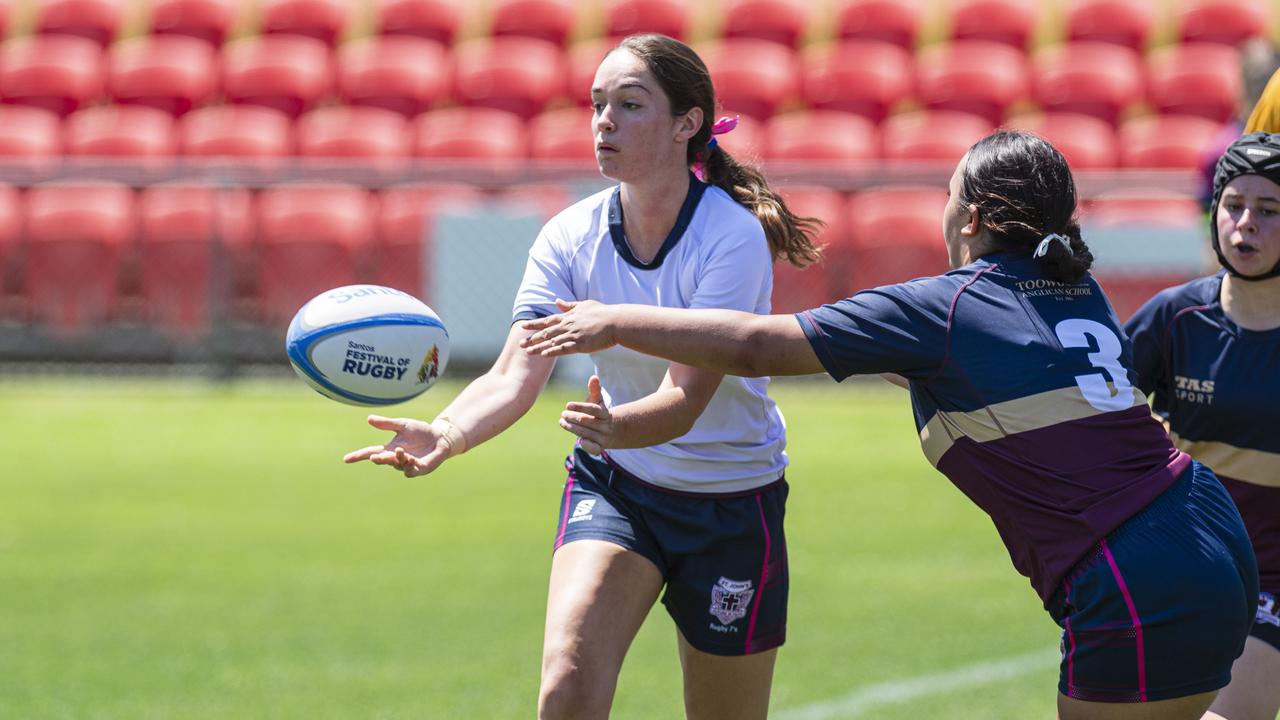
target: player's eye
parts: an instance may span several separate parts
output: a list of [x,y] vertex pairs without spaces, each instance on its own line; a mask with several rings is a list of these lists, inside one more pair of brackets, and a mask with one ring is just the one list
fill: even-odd
[[600,114],[603,110],[605,104],[598,102],[593,102],[592,107],[595,114]]

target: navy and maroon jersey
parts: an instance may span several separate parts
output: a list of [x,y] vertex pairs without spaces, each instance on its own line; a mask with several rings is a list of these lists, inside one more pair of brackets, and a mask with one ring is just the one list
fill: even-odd
[[1017,570],[1027,577],[1046,604],[1066,572],[1108,534],[1166,490],[1189,465],[1190,457],[1173,447],[1163,427],[1152,416],[1131,369],[1131,352],[1108,301],[1091,277],[1071,285],[1048,279],[1030,257],[999,253],[946,274],[864,291],[842,301],[796,314],[826,372],[839,381],[852,374],[895,373],[908,378],[919,438],[927,459],[992,518]]
[[1144,305],[1124,326],[1133,344],[1138,388],[1152,395],[1153,409],[1164,418],[1176,446],[1212,468],[1232,495],[1244,519],[1257,554],[1263,590],[1280,590],[1280,434],[1276,430],[1280,420],[1280,329],[1259,332],[1240,328],[1225,315],[1220,299],[1222,272],[1162,291]]

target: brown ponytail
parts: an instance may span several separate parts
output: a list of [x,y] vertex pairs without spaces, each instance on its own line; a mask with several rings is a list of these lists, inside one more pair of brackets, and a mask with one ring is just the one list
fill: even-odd
[[728,152],[716,145],[708,148],[715,119],[715,96],[709,72],[695,52],[679,40],[658,34],[640,34],[626,37],[618,44],[644,62],[670,100],[673,113],[680,115],[695,107],[703,109],[703,125],[689,141],[687,163],[692,166],[701,161],[705,166],[705,181],[722,189],[756,216],[764,229],[774,261],[785,260],[798,267],[804,267],[820,260],[823,252],[813,239],[824,224],[820,219],[795,216],[778,193],[770,189],[762,173],[755,167],[738,163]]

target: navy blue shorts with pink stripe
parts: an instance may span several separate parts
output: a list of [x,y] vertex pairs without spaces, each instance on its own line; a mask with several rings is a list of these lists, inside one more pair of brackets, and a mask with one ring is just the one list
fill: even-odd
[[730,495],[677,493],[642,481],[608,461],[577,449],[567,461],[568,476],[561,502],[555,547],[578,540],[595,539],[614,543],[645,556],[659,568],[666,583],[662,601],[678,628],[693,647],[710,654],[733,656],[762,652],[782,645],[785,639],[788,584],[787,556],[783,522],[788,486],[783,478],[764,487]]
[[1258,605],[1257,563],[1235,506],[1211,470],[1195,462],[1170,489],[1099,542],[1094,551],[1072,567],[1047,607],[1063,631],[1059,689],[1064,695],[1086,701],[1127,703],[1166,700],[1220,689],[1229,682],[1232,663],[1241,653]]

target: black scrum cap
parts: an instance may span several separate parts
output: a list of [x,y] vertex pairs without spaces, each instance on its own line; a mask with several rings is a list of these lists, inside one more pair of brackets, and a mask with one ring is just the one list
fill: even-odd
[[1280,276],[1280,261],[1268,272],[1261,275],[1243,276],[1229,264],[1219,247],[1216,218],[1218,206],[1225,186],[1232,180],[1243,175],[1259,175],[1280,186],[1280,134],[1256,132],[1241,137],[1230,145],[1218,161],[1215,169],[1210,217],[1210,230],[1212,245],[1221,265],[1233,275],[1245,280],[1259,280]]

